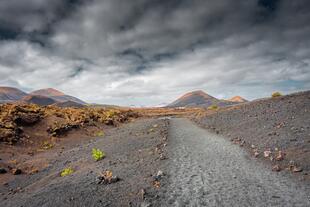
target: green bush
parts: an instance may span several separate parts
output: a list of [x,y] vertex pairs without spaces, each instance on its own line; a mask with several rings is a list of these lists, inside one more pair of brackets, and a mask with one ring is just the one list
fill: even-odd
[[98,149],[94,148],[92,150],[92,156],[95,161],[98,161],[104,158],[105,157],[105,153],[102,151]]
[[273,98],[282,96],[283,95],[279,92],[274,92],[273,94],[272,92],[272,96]]
[[216,105],[212,105],[207,108],[209,110],[216,110],[220,108]]
[[61,177],[63,177],[71,174],[75,171],[70,167],[69,168],[65,168],[61,173],[61,175],[60,173]]
[[97,137],[101,137],[105,136],[105,135],[104,131],[99,131],[93,134],[95,135],[93,136]]
[[46,150],[50,149],[54,147],[54,145],[48,141],[44,141],[42,144],[41,148]]

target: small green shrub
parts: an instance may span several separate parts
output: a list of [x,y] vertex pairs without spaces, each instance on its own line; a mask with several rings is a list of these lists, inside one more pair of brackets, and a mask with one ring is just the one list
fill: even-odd
[[61,173],[61,175],[60,173],[61,177],[63,177],[71,174],[75,171],[70,167],[69,168],[65,168]]
[[279,92],[274,92],[273,94],[272,92],[272,96],[273,98],[282,96],[283,95]]
[[150,133],[155,131],[154,128],[151,128],[147,131]]
[[212,105],[207,108],[209,110],[217,110],[219,107],[216,105]]
[[48,141],[44,141],[42,144],[41,148],[45,150],[46,150],[50,149],[54,147],[54,145]]
[[93,136],[98,137],[103,137],[105,135],[104,132],[105,131],[99,131],[93,134],[95,135]]
[[92,156],[95,161],[98,161],[104,158],[105,157],[105,153],[102,151],[98,149],[94,148],[92,150]]

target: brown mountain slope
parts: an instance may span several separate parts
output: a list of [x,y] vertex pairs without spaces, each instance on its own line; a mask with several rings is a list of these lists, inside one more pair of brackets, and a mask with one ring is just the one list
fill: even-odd
[[62,92],[52,88],[45,88],[47,89],[42,89],[34,91],[29,94],[34,95],[49,96],[47,97],[54,96],[62,96],[66,95]]
[[28,94],[16,88],[10,87],[0,87],[0,103],[13,102],[18,100],[22,98]]
[[233,102],[237,102],[242,103],[247,102],[249,101],[240,96],[235,96],[227,100]]
[[168,105],[167,107],[202,107],[206,108],[212,105],[223,106],[235,104],[236,103],[224,100],[220,100],[204,92],[205,91],[197,90],[199,91],[195,91],[187,93],[179,98],[175,101]]
[[45,88],[47,89],[42,89],[34,91],[29,94],[34,95],[36,95],[45,96],[53,99],[57,101],[58,102],[65,102],[69,101],[78,103],[79,104],[85,104],[87,103],[75,97],[68,95],[67,95],[62,92],[52,88]]
[[35,95],[28,95],[24,97],[18,102],[32,104],[36,104],[41,106],[45,106],[57,103],[57,101],[52,98],[46,97],[47,96]]

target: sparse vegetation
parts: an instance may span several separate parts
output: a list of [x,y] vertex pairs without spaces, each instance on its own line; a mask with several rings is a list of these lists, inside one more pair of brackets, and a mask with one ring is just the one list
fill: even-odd
[[[71,130],[83,128],[89,126],[96,126],[97,123],[114,126],[127,121],[133,118],[137,118],[140,114],[131,110],[125,110],[98,108],[60,108],[56,106],[48,106],[44,107],[32,104],[4,104],[0,106],[0,142],[5,142],[10,144],[14,144],[23,138],[23,126],[32,126],[41,121],[48,119],[53,121],[49,123],[46,130],[51,136],[58,137],[64,135]],[[96,136],[103,136],[102,131]]]
[[48,141],[44,141],[42,144],[41,148],[46,150],[50,149],[54,147],[54,145]]
[[92,151],[92,156],[95,161],[98,161],[104,158],[105,157],[105,153],[99,149],[93,148]]
[[283,95],[279,92],[274,92],[273,94],[272,92],[272,96],[273,98],[282,96]]
[[60,176],[63,177],[71,174],[75,171],[70,167],[67,168],[66,168],[61,172]]
[[155,131],[154,128],[150,128],[148,131],[148,133],[154,132]]
[[207,108],[209,110],[218,110],[220,108],[216,105],[212,105]]
[[100,131],[94,133],[95,138],[96,137],[103,137],[105,134],[103,130]]

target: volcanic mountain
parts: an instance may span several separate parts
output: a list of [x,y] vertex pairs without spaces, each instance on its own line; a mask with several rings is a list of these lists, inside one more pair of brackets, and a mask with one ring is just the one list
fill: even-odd
[[14,102],[15,101],[19,100],[27,95],[26,93],[16,88],[10,87],[0,87],[0,103]]
[[42,89],[31,92],[30,95],[38,95],[48,97],[53,99],[57,101],[58,102],[65,102],[69,101],[71,102],[75,102],[79,104],[85,104],[87,103],[75,97],[68,95],[67,95],[62,92],[52,88],[45,88],[47,89]]
[[242,103],[247,102],[249,101],[240,96],[235,96],[229,99],[228,100],[228,101]]
[[26,95],[28,96],[24,96],[22,99],[21,98],[18,102],[30,104],[36,104],[41,106],[45,106],[57,103],[57,101],[52,98],[46,97],[48,96],[34,95]]
[[222,100],[220,100],[212,96],[211,96],[204,92],[200,90],[196,91],[195,91],[187,93],[170,104],[166,107],[202,107],[206,108],[212,105],[223,106],[235,104],[236,103],[228,101]]

